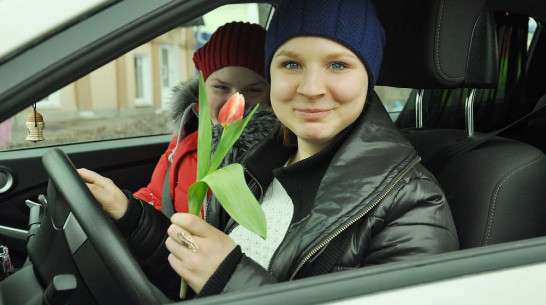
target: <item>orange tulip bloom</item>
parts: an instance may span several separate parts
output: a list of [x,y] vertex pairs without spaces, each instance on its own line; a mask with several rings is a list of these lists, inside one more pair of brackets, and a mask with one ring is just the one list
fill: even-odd
[[245,105],[244,97],[237,92],[232,95],[222,107],[218,115],[218,120],[221,125],[225,128],[243,116]]

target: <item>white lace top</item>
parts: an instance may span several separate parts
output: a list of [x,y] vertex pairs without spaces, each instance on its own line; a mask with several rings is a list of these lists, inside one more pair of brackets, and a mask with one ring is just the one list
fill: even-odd
[[241,248],[242,252],[268,270],[270,260],[274,253],[284,238],[293,216],[294,208],[292,201],[279,181],[275,177],[266,191],[262,201],[261,206],[265,215],[267,227],[267,238],[264,240],[256,234],[251,232],[242,226],[237,226],[229,235]]

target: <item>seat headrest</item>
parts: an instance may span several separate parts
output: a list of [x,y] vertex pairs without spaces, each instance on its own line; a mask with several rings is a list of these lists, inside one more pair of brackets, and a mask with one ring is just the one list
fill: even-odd
[[377,85],[420,89],[449,88],[496,88],[498,73],[498,54],[494,15],[486,0],[373,0],[386,34],[387,40]]

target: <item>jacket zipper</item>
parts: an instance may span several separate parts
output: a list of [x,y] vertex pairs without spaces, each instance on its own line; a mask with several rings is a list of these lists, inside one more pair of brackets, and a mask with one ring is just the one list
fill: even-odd
[[262,200],[263,194],[264,193],[262,185],[261,185],[256,177],[245,167],[244,170],[255,182],[258,186],[260,190],[260,195],[258,199],[259,203]]
[[309,259],[321,249],[324,247],[336,237],[353,224],[362,218],[368,213],[387,196],[402,178],[421,161],[420,157],[410,165],[403,173],[374,203],[354,219],[342,227],[307,254],[297,267],[290,278],[291,281],[297,274]]

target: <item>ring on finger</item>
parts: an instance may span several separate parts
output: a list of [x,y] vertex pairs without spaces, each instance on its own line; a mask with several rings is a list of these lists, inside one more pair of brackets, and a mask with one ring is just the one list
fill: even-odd
[[184,232],[180,232],[176,234],[181,243],[187,247],[189,249],[195,252],[198,250],[198,246],[194,240],[193,234],[192,236],[191,234]]

